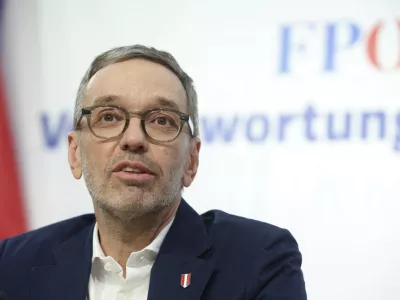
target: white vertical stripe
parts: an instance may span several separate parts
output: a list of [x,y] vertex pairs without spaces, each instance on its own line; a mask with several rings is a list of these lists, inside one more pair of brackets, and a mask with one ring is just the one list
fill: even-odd
[[185,274],[184,277],[184,287],[187,287],[188,274]]

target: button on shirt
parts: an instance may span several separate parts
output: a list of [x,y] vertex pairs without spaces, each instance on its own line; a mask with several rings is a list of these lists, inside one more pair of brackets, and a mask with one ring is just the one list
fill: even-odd
[[126,264],[126,278],[123,277],[123,269],[114,258],[105,255],[101,247],[99,240],[97,222],[95,226],[93,237],[93,250],[91,274],[89,280],[88,295],[90,300],[143,300],[147,299],[150,280],[150,272],[163,241],[173,222],[173,219],[147,247],[137,252],[132,252]]

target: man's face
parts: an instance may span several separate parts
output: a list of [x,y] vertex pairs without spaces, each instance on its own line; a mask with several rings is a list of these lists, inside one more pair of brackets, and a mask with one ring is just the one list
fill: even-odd
[[[173,142],[152,144],[147,138],[141,127],[139,118],[132,117],[128,128],[121,137],[111,140],[104,140],[96,137],[90,132],[86,117],[81,120],[81,133],[72,132],[69,136],[69,160],[72,171],[76,178],[80,178],[83,173],[86,184],[96,206],[117,216],[128,218],[133,218],[159,211],[181,197],[181,190],[183,186],[189,186],[196,175],[198,164],[198,154],[200,147],[200,141],[196,138],[191,138],[188,134],[188,125],[185,124],[181,133]],[[184,113],[189,113],[185,91],[178,77],[165,67],[159,64],[140,59],[135,59],[107,66],[96,73],[90,81],[85,92],[83,107],[88,107],[98,103],[100,99],[108,98],[107,103],[117,105],[124,108],[128,111],[138,111],[142,112],[154,108],[168,108],[173,105],[178,110]],[[140,165],[148,169],[150,174],[136,174],[137,170],[127,168],[119,170],[120,163],[126,163],[131,166]],[[165,100],[170,101],[169,105]]]

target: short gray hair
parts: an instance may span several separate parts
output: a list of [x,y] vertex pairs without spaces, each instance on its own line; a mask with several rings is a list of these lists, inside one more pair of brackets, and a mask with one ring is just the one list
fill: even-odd
[[176,60],[170,53],[158,50],[152,47],[148,47],[141,45],[133,45],[114,48],[100,54],[93,60],[81,81],[77,94],[74,112],[74,125],[75,125],[83,103],[85,91],[89,81],[99,70],[109,65],[133,59],[140,58],[158,63],[170,69],[180,80],[185,90],[187,98],[189,114],[193,124],[193,135],[198,137],[199,133],[197,98],[197,93],[194,87],[192,78],[185,73]]

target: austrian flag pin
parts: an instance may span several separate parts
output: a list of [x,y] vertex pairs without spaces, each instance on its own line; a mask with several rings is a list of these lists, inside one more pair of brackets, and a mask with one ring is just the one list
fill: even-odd
[[191,283],[191,273],[187,273],[189,274],[181,274],[181,285],[183,288],[187,288]]

